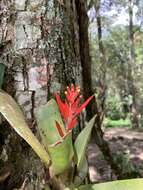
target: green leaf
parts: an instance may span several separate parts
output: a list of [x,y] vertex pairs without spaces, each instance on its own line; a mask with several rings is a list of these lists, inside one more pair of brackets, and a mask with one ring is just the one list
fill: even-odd
[[87,146],[91,133],[92,129],[95,119],[96,116],[94,116],[86,125],[86,126],[81,132],[78,136],[76,140],[74,145],[77,158],[77,168],[79,172],[82,168],[85,157],[86,150]]
[[39,142],[38,140],[31,131],[28,126],[25,120],[22,112],[18,105],[14,100],[13,98],[3,91],[0,90],[0,111],[2,114],[11,125],[18,134],[29,144],[41,159],[46,165],[47,167],[49,164],[49,156],[45,149],[44,148]]
[[44,190],[51,190],[51,189],[47,183],[44,188]]
[[55,100],[53,99],[51,99],[48,103],[40,108],[37,113],[37,121],[39,130],[41,135],[42,141],[44,145],[48,151],[50,155],[52,163],[52,174],[55,175],[60,174],[71,166],[71,164],[74,152],[73,151],[72,138],[71,134],[68,134],[64,139],[60,136],[58,131],[56,127],[56,123],[57,121],[60,125],[64,133],[65,133],[65,129],[64,126],[59,109]]
[[37,113],[37,119],[38,127],[40,134],[42,138],[42,141],[45,147],[48,148],[48,144],[49,145],[53,144],[62,139],[59,134],[56,128],[56,122],[55,124],[56,120],[60,125],[63,131],[65,132],[65,131],[62,119],[60,114],[59,109],[55,100],[53,99],[52,99],[45,105],[41,106]]
[[103,183],[92,185],[84,185],[78,188],[80,190],[143,190],[143,179],[131,179],[127,180],[122,180],[110,182]]
[[71,166],[74,153],[73,150],[72,139],[72,135],[70,132],[63,140],[61,143],[51,146],[48,147],[48,151],[49,151],[52,162],[52,171],[53,175],[55,175],[59,174],[63,172]]
[[82,164],[80,168],[80,172],[79,170],[76,176],[75,175],[74,184],[75,186],[79,186],[83,181],[86,177],[87,176],[88,168],[88,163],[85,155],[84,158],[82,162]]
[[5,68],[5,64],[4,66],[1,62],[0,64],[0,88],[2,88],[3,81]]

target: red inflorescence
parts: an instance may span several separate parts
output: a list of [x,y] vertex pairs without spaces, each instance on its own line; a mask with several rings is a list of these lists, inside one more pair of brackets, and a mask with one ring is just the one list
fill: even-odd
[[[72,87],[67,87],[67,91],[65,91],[66,98],[64,102],[61,99],[59,95],[60,94],[55,94],[56,100],[60,110],[60,112],[63,118],[66,128],[66,132],[67,132],[73,129],[77,124],[77,117],[81,112],[87,105],[91,100],[93,97],[94,96],[89,97],[83,104],[80,104],[81,97],[80,92],[80,87],[72,85],[70,86]],[[59,123],[57,122],[56,121],[56,126],[59,133],[62,138],[64,137],[64,132],[63,132],[61,127]]]

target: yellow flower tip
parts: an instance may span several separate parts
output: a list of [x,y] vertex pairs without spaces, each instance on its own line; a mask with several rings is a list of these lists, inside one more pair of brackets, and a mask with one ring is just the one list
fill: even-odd
[[80,86],[76,86],[76,89],[80,89]]
[[67,95],[67,91],[63,92],[66,94],[64,95]]
[[78,94],[80,92],[80,88],[78,88],[77,90]]

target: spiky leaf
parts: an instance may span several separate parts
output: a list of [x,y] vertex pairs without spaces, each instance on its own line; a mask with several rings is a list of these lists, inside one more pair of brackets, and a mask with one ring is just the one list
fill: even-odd
[[72,141],[72,135],[70,132],[63,140],[61,143],[51,146],[48,147],[48,151],[49,151],[52,162],[52,173],[55,175],[59,174],[63,172],[71,166],[72,162],[73,154],[74,156]]
[[84,185],[78,188],[78,190],[142,190],[143,188],[143,179],[130,179],[128,180],[122,180],[110,182],[103,183],[92,185]]
[[3,91],[0,90],[0,113],[2,113],[2,114],[11,125],[18,134],[29,144],[41,159],[48,167],[49,163],[49,156],[45,149],[44,148],[39,142],[38,140],[31,131],[28,126],[25,120],[22,112],[18,105],[13,98]]
[[86,177],[87,176],[88,168],[88,163],[86,157],[86,155],[85,155],[83,160],[82,163],[82,164],[79,171],[77,171],[77,175],[75,176],[74,183],[75,186],[79,186],[81,183],[82,185],[82,183]]
[[87,146],[91,133],[95,118],[94,116],[86,125],[86,126],[81,132],[78,136],[76,140],[74,145],[76,154],[77,156],[77,168],[79,172],[82,168],[85,156]]
[[52,99],[45,105],[41,106],[37,113],[37,121],[39,130],[42,140],[42,141],[46,148],[48,148],[48,144],[49,145],[53,144],[62,139],[60,136],[58,131],[56,127],[56,121],[60,125],[63,131],[65,132],[65,131],[61,116],[56,102],[54,99]]

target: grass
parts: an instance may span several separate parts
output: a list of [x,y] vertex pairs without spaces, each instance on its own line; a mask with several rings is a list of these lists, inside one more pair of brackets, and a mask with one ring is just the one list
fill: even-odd
[[122,119],[116,120],[112,120],[109,118],[105,118],[104,121],[104,126],[107,127],[127,127],[131,126],[131,122],[129,118],[125,119],[126,120]]

